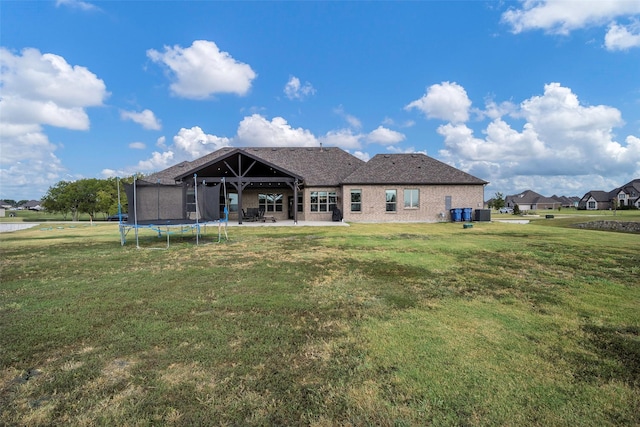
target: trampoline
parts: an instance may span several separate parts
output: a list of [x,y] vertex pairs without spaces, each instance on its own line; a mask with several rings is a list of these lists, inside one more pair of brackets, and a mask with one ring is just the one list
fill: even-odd
[[[121,212],[120,187],[118,181],[118,204],[119,226],[121,245],[125,245],[128,234],[133,231],[135,235],[136,247],[141,250],[139,230],[153,230],[159,239],[166,235],[166,248],[155,249],[168,249],[170,245],[170,236],[178,233],[182,235],[189,233],[196,236],[196,245],[200,245],[201,236],[206,233],[207,227],[217,226],[218,230],[218,242],[222,242],[222,237],[228,240],[227,228],[229,211],[228,206],[228,200],[224,178],[218,183],[204,182],[198,182],[196,174],[192,182],[184,182],[183,185],[154,183],[135,178],[132,184],[124,184],[128,202],[128,218],[124,220]],[[220,194],[222,190],[224,197],[224,207],[220,213]]]

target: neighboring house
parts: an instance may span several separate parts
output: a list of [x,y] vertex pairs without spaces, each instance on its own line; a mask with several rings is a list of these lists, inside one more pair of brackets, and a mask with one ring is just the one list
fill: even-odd
[[638,207],[638,200],[640,197],[640,179],[636,179],[618,188],[614,189],[610,194],[611,200],[617,200],[617,207],[626,207],[633,206]]
[[610,193],[605,191],[596,190],[592,190],[584,195],[581,199],[579,203],[579,209],[594,210],[603,210],[611,208],[611,202]]
[[213,194],[218,194],[220,211],[225,207],[224,196],[226,192],[231,219],[243,223],[242,212],[251,209],[262,209],[265,216],[278,220],[329,221],[336,218],[334,210],[340,210],[340,216],[349,221],[414,221],[433,222],[448,219],[450,208],[482,208],[486,182],[423,154],[400,154],[378,155],[366,163],[338,147],[290,148],[278,147],[240,148],[226,147],[190,162],[184,162],[144,178],[147,184],[182,186],[183,218],[190,218],[195,210],[195,194],[207,194],[198,188],[226,186]]
[[581,197],[573,196],[568,197],[566,196],[558,196],[554,195],[550,197],[559,201],[560,201],[563,208],[577,208],[579,204],[580,198]]
[[505,197],[505,206],[514,209],[516,205],[522,211],[549,209],[556,209],[562,206],[562,201],[555,198],[547,197],[541,195],[531,190],[527,190],[523,192],[515,195],[509,195]]
[[[589,191],[582,197],[579,203],[579,208],[589,210],[604,210],[616,208],[635,207],[640,209],[640,179],[634,179],[628,183],[609,192],[603,191]],[[616,204],[613,204],[614,200]]]
[[22,205],[22,208],[25,209],[39,211],[44,209],[41,206],[41,202],[36,200],[30,200]]
[[0,200],[0,208],[8,209],[13,208],[13,205],[3,200]]

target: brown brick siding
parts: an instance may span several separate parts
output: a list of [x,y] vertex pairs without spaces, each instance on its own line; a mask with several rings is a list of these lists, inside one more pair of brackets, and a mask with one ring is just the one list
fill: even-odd
[[[400,222],[404,221],[431,222],[446,221],[450,220],[449,212],[445,208],[445,196],[451,196],[451,208],[463,208],[482,209],[484,201],[484,186],[480,185],[377,185],[373,186],[357,185],[345,185],[343,189],[344,198],[342,198],[344,220],[355,222]],[[405,208],[404,204],[404,189],[419,189],[419,208]],[[362,212],[351,212],[350,205],[350,195],[352,189],[360,189],[362,193]],[[385,191],[389,189],[395,189],[397,193],[397,201],[396,212],[386,212],[386,206]],[[440,215],[444,213],[444,218]]]

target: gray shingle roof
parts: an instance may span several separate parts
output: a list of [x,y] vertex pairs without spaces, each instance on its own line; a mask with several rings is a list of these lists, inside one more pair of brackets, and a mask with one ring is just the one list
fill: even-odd
[[442,184],[446,185],[453,184],[470,184],[483,185],[487,182],[451,166],[420,153],[412,154],[378,154],[343,180],[343,184]]
[[338,147],[248,147],[244,148],[226,147],[190,162],[183,162],[144,178],[147,182],[174,183],[177,178],[191,175],[206,167],[227,157],[241,153],[261,160],[304,179],[304,186],[337,186],[341,184],[464,184],[485,185],[487,182],[423,154],[378,154],[366,163]]
[[303,177],[305,186],[337,186],[350,174],[366,163],[338,147],[290,148],[265,148],[246,148],[242,150],[281,168]]
[[589,196],[593,197],[595,201],[600,202],[609,202],[610,200],[610,192],[603,191],[597,190],[592,190],[584,195],[582,200],[588,200]]
[[540,205],[545,204],[555,204],[562,203],[562,201],[556,197],[547,197],[535,192],[531,190],[525,190],[524,192],[514,195],[506,196],[505,201],[517,204],[536,204]]
[[158,180],[165,182],[172,181],[181,176],[191,175],[201,169],[226,157],[241,153],[260,159],[294,175],[303,178],[306,186],[338,186],[342,179],[364,164],[362,160],[337,147],[249,147],[243,148],[227,147],[215,151],[191,162],[185,162],[151,175],[144,180],[153,181]]

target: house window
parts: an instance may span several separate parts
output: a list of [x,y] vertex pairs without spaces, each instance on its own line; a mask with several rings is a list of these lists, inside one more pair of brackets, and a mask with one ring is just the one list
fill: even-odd
[[355,190],[351,190],[351,212],[361,212],[362,208],[361,205],[362,201],[362,197],[361,190],[359,189],[353,189]]
[[596,209],[596,202],[594,201],[589,201],[588,204],[588,209]]
[[258,194],[258,207],[266,212],[283,212],[283,194]]
[[395,190],[386,190],[386,212],[396,212],[397,196],[397,190],[393,189]]
[[195,193],[195,188],[193,187],[188,187],[186,191],[186,211],[189,212],[196,212]]
[[[229,193],[228,196],[229,212],[238,212],[238,194],[236,193]],[[221,212],[223,212],[224,204],[225,203],[224,198],[224,194],[221,193],[221,197],[222,205]]]
[[297,210],[298,212],[302,212],[304,211],[303,194],[298,194],[297,206]]
[[404,205],[405,209],[417,209],[419,206],[419,189],[404,189]]
[[336,205],[337,200],[337,196],[336,192],[319,191],[315,191],[310,193],[310,206],[311,212],[328,212],[333,211],[333,209]]

